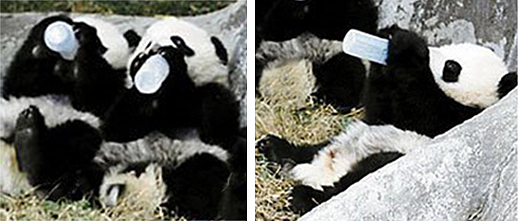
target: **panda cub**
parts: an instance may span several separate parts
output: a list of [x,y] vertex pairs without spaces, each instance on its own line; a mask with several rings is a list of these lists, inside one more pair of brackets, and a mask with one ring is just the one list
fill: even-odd
[[[161,142],[183,142],[186,146],[162,144],[164,150],[152,150],[143,152],[155,153],[159,156],[170,156],[165,160],[148,160],[141,150],[151,145],[139,145],[137,151],[125,155],[131,159],[139,158],[137,167],[132,163],[111,172],[115,179],[106,178],[101,189],[101,197],[109,205],[114,205],[137,192],[146,191],[134,184],[149,179],[159,181],[145,182],[155,184],[166,184],[166,189],[147,195],[159,195],[164,207],[179,214],[203,219],[224,218],[245,218],[241,207],[231,209],[228,204],[235,204],[238,193],[244,196],[244,167],[243,160],[246,155],[246,139],[239,134],[239,104],[230,90],[225,86],[228,75],[225,66],[225,73],[219,72],[226,62],[226,53],[219,53],[222,48],[194,25],[173,18],[160,21],[154,24],[147,30],[128,65],[129,72],[134,84],[114,105],[107,113],[102,130],[107,141],[138,143],[160,135],[157,140]],[[229,156],[224,158],[211,154],[196,154],[195,149],[215,148]],[[185,155],[190,157],[182,164],[178,165],[178,159]],[[160,30],[168,30],[168,32],[156,32],[158,26]],[[132,152],[125,147],[120,151]],[[163,185],[151,189],[161,190]],[[189,154],[183,154],[182,151],[193,152]],[[196,145],[187,144],[194,141]]]
[[16,54],[7,71],[3,80],[2,91],[2,97],[6,98],[27,96],[32,97],[51,94],[68,96],[74,108],[83,111],[89,112],[101,117],[118,95],[125,90],[126,75],[124,66],[132,50],[138,40],[138,36],[131,30],[126,32],[124,36],[112,25],[97,19],[85,17],[74,20],[62,15],[45,18],[32,28],[26,40]]
[[256,48],[256,94],[269,99],[271,94],[282,93],[274,86],[280,78],[287,80],[292,92],[301,91],[296,85],[306,89],[300,94],[296,95],[305,101],[311,96],[317,103],[331,104],[338,112],[347,113],[353,108],[360,106],[360,98],[368,67],[359,59],[346,54],[342,52],[340,42],[350,29],[357,29],[368,33],[375,34],[377,25],[377,9],[372,0],[338,1],[293,1],[269,0],[258,2],[256,16]]
[[427,46],[425,41],[415,33],[394,26],[380,31],[380,36],[389,39],[387,66],[372,64],[368,78],[364,101],[366,112],[364,122],[354,122],[348,126],[346,131],[324,143],[297,146],[281,138],[270,135],[258,141],[257,146],[270,160],[282,164],[301,185],[294,186],[292,204],[295,209],[304,213],[335,195],[343,191],[366,175],[418,147],[427,144],[431,138],[444,132],[477,114],[503,97],[518,85],[516,72],[508,73],[505,65],[501,59],[489,49],[471,44],[449,45],[437,48]]
[[169,18],[157,22],[149,27],[131,59],[128,65],[129,73],[135,85],[107,112],[103,131],[107,140],[118,141],[128,141],[140,138],[152,131],[157,130],[174,138],[180,138],[193,135],[199,135],[204,142],[232,147],[234,136],[239,133],[239,104],[233,94],[226,86],[228,78],[228,71],[225,64],[228,59],[226,51],[221,42],[214,37],[210,38],[206,32],[191,24],[175,18]]
[[171,45],[181,50],[186,56],[185,60],[188,65],[188,74],[195,84],[197,86],[213,82],[228,86],[228,54],[226,49],[220,40],[214,36],[209,36],[207,32],[191,23],[179,19],[174,17],[171,17],[154,23],[147,29],[134,53],[130,58],[130,62],[134,63],[142,60],[139,56],[148,51],[156,45],[164,46]]

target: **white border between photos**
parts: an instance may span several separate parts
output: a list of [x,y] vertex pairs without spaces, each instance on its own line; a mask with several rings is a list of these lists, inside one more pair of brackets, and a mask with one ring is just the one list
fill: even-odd
[[255,99],[255,68],[251,68],[252,63],[255,67],[255,0],[248,0],[247,3],[247,98],[246,96],[247,102],[247,220],[255,220]]

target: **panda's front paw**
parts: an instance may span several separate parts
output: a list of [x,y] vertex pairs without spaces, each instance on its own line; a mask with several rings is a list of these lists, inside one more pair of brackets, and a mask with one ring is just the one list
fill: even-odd
[[389,47],[387,62],[389,65],[395,63],[406,65],[419,65],[424,66],[428,62],[429,54],[428,47],[426,41],[415,33],[407,30],[402,29],[396,26],[391,27],[380,31],[390,40]]
[[291,154],[292,144],[281,138],[271,134],[269,134],[259,139],[256,143],[256,148],[258,148],[259,152],[262,153],[271,161],[282,164],[286,162],[286,159],[289,159]]

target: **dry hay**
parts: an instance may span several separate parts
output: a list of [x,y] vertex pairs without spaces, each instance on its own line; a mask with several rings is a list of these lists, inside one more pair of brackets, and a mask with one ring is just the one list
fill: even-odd
[[[284,138],[294,143],[313,143],[326,140],[340,131],[349,119],[361,117],[362,110],[356,110],[347,115],[341,115],[332,107],[328,105],[317,105],[310,97],[313,82],[310,77],[311,63],[304,61],[291,61],[281,64],[276,64],[279,68],[274,72],[279,76],[261,80],[261,97],[256,97],[255,104],[255,138],[257,139],[267,134],[273,134]],[[255,155],[255,220],[294,220],[300,216],[294,212],[289,208],[289,191],[295,182],[287,177],[280,175],[280,167],[266,161],[265,157],[256,150]],[[298,62],[294,68],[291,62]]]

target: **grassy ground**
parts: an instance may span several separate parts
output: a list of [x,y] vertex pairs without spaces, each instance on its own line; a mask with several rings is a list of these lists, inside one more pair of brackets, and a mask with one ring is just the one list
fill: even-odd
[[[43,200],[30,193],[27,193],[14,196],[7,196],[0,193],[0,220],[164,220],[165,218],[160,208],[137,205],[125,202],[121,202],[117,207],[107,208],[94,207],[91,203],[86,200],[74,202],[61,201],[55,202]],[[0,12],[20,12],[35,11],[39,12],[54,11],[60,11],[90,13],[113,14],[136,15],[152,16],[157,15],[196,15],[205,13],[220,9],[236,1],[132,1],[20,1],[0,1]],[[186,220],[180,217],[173,217],[172,220]]]
[[25,1],[0,1],[0,12],[22,12],[35,11],[40,12],[57,11],[110,14],[132,15],[153,16],[158,14],[163,15],[174,15],[178,16],[197,15],[206,13],[223,8],[236,1],[235,0],[201,1],[167,1],[163,0],[145,1],[95,1],[91,0],[81,1],[31,1],[23,0]]
[[[275,80],[268,81],[268,96],[256,97],[255,106],[255,139],[259,138],[266,134],[274,134],[296,143],[312,143],[326,140],[338,133],[351,118],[361,116],[361,111],[356,111],[352,114],[346,115],[339,114],[331,106],[315,104],[308,96],[311,92],[307,90],[307,80],[301,70],[306,70],[308,64],[301,62],[297,68],[291,69],[285,69],[279,74],[275,76]],[[255,155],[255,214],[256,220],[293,220],[301,216],[290,209],[288,199],[290,189],[295,182],[288,177],[281,175],[280,167],[266,161],[265,157],[256,150]]]

